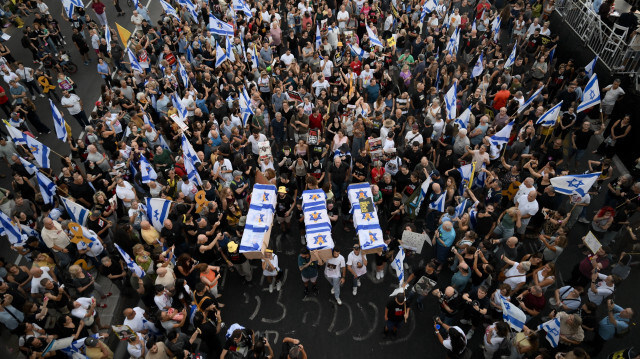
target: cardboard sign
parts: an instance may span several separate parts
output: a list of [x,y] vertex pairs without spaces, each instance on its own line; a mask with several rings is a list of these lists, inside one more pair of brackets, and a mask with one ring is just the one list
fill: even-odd
[[177,114],[174,114],[169,117],[179,126],[179,128],[183,131],[184,131],[188,130],[188,126],[185,123]]
[[590,249],[593,254],[597,253],[598,251],[602,246],[598,239],[595,236],[591,231],[589,231],[585,238],[584,242],[586,246]]
[[417,233],[405,230],[402,235],[402,247],[406,249],[412,250],[419,254],[421,253],[425,241],[430,243],[429,235],[421,233]]

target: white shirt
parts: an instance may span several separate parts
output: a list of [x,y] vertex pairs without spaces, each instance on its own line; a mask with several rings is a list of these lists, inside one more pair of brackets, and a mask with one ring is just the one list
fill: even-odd
[[162,294],[154,296],[154,301],[158,308],[164,310],[168,307],[171,307],[172,303],[172,298],[167,295],[169,294],[165,293],[162,293]]
[[67,109],[71,115],[79,114],[82,110],[80,103],[80,99],[77,95],[73,94],[70,94],[68,98],[64,95],[61,99],[61,103],[63,106],[72,105],[72,107],[67,107]]
[[347,263],[346,264],[350,266],[355,272],[358,277],[362,276],[363,275],[367,272],[367,268],[364,264],[363,257],[364,255],[361,251],[360,255],[356,255],[353,251],[348,255]]
[[[18,68],[16,71],[20,78],[26,82],[30,82],[34,80],[33,74],[34,70],[28,67],[23,67],[22,69]],[[611,92],[610,90],[607,94]]]
[[43,1],[37,4],[37,6],[38,10],[43,14],[47,15],[51,14],[49,13],[49,9],[45,2]]
[[[133,186],[128,182],[127,181],[123,181],[124,186],[116,186],[116,194],[118,198],[123,199],[127,199],[132,200],[136,198],[135,193],[133,190]],[[131,204],[131,202],[127,202],[123,201],[124,204],[126,208],[130,208]]]
[[195,103],[190,96],[182,99],[181,98],[181,103],[183,107],[187,110],[187,116],[189,117],[194,116],[195,107]]
[[333,257],[327,260],[325,267],[325,276],[328,278],[340,278],[342,275],[342,268],[346,268],[344,256],[340,255],[337,258]]
[[604,104],[611,105],[615,104],[619,97],[625,94],[625,91],[620,87],[613,89],[611,84],[604,89],[604,90],[608,90],[605,94],[605,95],[602,101]]
[[[451,340],[450,337],[443,341],[443,345],[446,349],[451,350],[452,350]],[[461,335],[462,333],[462,339],[463,337],[466,345],[466,335],[462,329],[457,326],[451,326],[451,328],[457,330]],[[460,353],[455,353],[458,354]]]
[[362,86],[364,87],[368,86],[370,81],[373,77],[373,70],[370,69],[369,71],[363,70],[359,76],[362,81]]
[[341,28],[347,27],[346,26],[346,25],[349,19],[349,14],[346,10],[344,11],[338,11],[337,16],[338,23]]
[[[522,196],[517,200],[518,208],[523,216],[528,214],[533,217],[538,211],[539,207],[537,200],[535,200],[532,202],[528,201],[528,196]],[[522,225],[527,225],[531,217],[522,220]]]
[[514,203],[517,203],[518,199],[522,196],[529,196],[527,195],[531,192],[536,191],[535,187],[528,187],[523,183],[520,184],[518,191],[514,197]]
[[9,73],[2,72],[3,79],[8,85],[11,80],[16,80],[16,81],[20,80],[20,77],[14,73],[10,71],[7,72]]
[[87,324],[92,323],[94,317],[96,313],[94,309],[92,316],[90,316],[85,318],[86,314],[87,314],[88,310],[92,303],[92,298],[86,297],[81,297],[74,300],[80,304],[80,306],[71,310],[71,315],[79,319],[82,319]]
[[[276,276],[278,272],[279,268],[278,261],[278,257],[276,254],[272,253],[272,258],[269,260],[274,269],[273,271],[268,270],[267,266],[263,271],[263,275],[266,276]],[[263,264],[267,260],[263,259],[262,259]]]
[[[486,328],[485,333],[484,340],[484,344],[486,349],[492,351],[497,350],[502,342],[505,338],[501,337],[498,336],[495,325],[494,323]],[[489,333],[491,333],[491,337],[490,341],[487,341],[487,337]]]
[[139,333],[136,333],[136,334],[141,342],[142,343],[136,344],[132,344],[128,342],[127,345],[127,350],[131,357],[138,359],[143,357],[142,354],[143,348],[146,344],[146,342],[143,335]]
[[[90,233],[88,233],[92,238],[96,238],[90,245],[83,241],[78,241],[76,245],[78,250],[82,250],[89,249],[86,254],[92,257],[96,258],[103,252],[104,248],[101,242],[97,239],[97,234],[93,231],[87,229],[83,229],[83,231],[86,230]],[[99,219],[100,222],[103,222],[103,219]]]
[[408,132],[405,136],[405,143],[409,146],[413,144],[413,142],[419,142],[417,143],[423,144],[423,138],[421,134],[420,133],[416,134],[415,134],[411,131],[412,132]]
[[189,183],[185,183],[183,182],[181,186],[181,191],[184,195],[192,200],[194,199],[197,192],[198,191],[196,186],[193,181],[189,181]]
[[256,155],[259,155],[259,144],[260,142],[264,142],[268,140],[266,136],[264,134],[260,133],[258,139],[256,139],[254,135],[249,136],[248,140],[251,144],[252,153]]
[[295,60],[295,56],[292,54],[287,55],[286,53],[281,56],[281,60],[284,64],[288,66]]
[[519,264],[518,262],[515,262],[513,266],[505,272],[506,279],[504,281],[505,284],[509,285],[513,291],[520,283],[526,282],[526,274],[520,273],[517,268]]
[[134,307],[133,310],[136,314],[134,318],[130,320],[125,317],[123,324],[129,326],[133,331],[138,332],[147,329],[154,332],[157,332],[157,330],[153,324],[147,321],[144,317],[145,310],[139,307]]
[[44,288],[42,287],[40,283],[42,279],[48,279],[52,281],[53,281],[53,278],[48,273],[50,269],[49,267],[42,267],[40,268],[43,272],[43,274],[38,278],[33,277],[31,281],[31,294],[39,294],[43,292],[44,292]]
[[322,90],[324,89],[326,90],[330,88],[330,86],[329,82],[324,79],[323,80],[323,81],[316,80],[312,85],[312,86],[315,90],[315,94],[317,98],[318,97],[320,96]]
[[[213,166],[213,172],[215,173],[219,171],[217,170],[224,171],[232,171],[233,169],[231,162],[227,159],[224,159],[222,164],[221,166],[220,162],[216,161]],[[220,173],[220,175],[226,182],[230,182],[233,180],[233,176],[232,172],[227,172],[229,173]]]
[[596,287],[596,293],[589,287],[588,292],[588,296],[589,300],[599,306],[605,298],[613,294],[614,290],[614,286],[608,286],[605,281],[606,275],[599,273],[598,272],[598,276],[601,281],[597,283]]
[[331,77],[332,73],[332,70],[334,66],[332,61],[327,59],[323,60],[321,60],[320,65],[321,70],[322,68],[322,73],[325,78],[330,77]]

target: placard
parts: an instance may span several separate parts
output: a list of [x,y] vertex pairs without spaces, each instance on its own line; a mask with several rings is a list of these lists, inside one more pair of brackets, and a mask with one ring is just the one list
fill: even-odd
[[418,233],[405,230],[402,235],[402,247],[406,249],[412,250],[419,254],[421,253],[423,246],[425,242],[431,243],[428,235],[424,233]]
[[183,131],[187,131],[188,129],[188,127],[184,122],[177,114],[174,114],[169,117],[179,126],[179,128]]
[[590,249],[593,254],[597,253],[598,251],[602,246],[598,239],[595,236],[591,231],[589,231],[584,240],[585,245]]
[[360,209],[361,213],[366,214],[372,213],[374,208],[372,198],[368,197],[364,198],[359,199],[359,201]]
[[272,154],[271,150],[270,143],[269,141],[263,141],[258,143],[259,149],[259,158],[262,160],[268,157],[272,158]]

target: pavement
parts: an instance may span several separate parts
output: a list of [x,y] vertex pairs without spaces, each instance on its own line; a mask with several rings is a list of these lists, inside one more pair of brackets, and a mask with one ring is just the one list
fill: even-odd
[[[291,232],[293,239],[281,239],[281,250],[276,250],[284,271],[283,286],[280,292],[269,293],[260,273],[258,261],[254,263],[254,286],[244,286],[237,273],[224,272],[222,299],[226,306],[223,310],[224,331],[234,322],[265,334],[272,343],[280,342],[287,335],[301,340],[310,358],[381,358],[402,357],[413,358],[429,356],[442,359],[445,352],[433,335],[433,317],[438,315],[438,305],[434,297],[426,298],[424,312],[412,310],[408,322],[400,330],[396,339],[392,340],[383,338],[384,308],[389,294],[398,286],[393,274],[388,269],[383,280],[376,280],[373,274],[374,257],[369,255],[370,271],[364,278],[356,296],[351,295],[351,283],[349,278],[342,289],[343,306],[339,306],[331,299],[330,286],[321,274],[318,280],[320,293],[316,296],[303,297],[303,286],[297,269],[296,256],[301,246],[295,227]],[[100,95],[100,86],[103,82],[97,74],[95,56],[90,66],[84,66],[70,40],[71,32],[67,22],[61,21],[62,32],[66,36],[69,53],[80,70],[70,77],[80,86],[78,94],[85,103],[85,111],[90,112]],[[570,245],[556,266],[563,277],[569,276],[572,266],[584,257],[576,246],[587,231],[587,225],[578,223],[570,233]],[[99,310],[103,323],[118,324],[122,322],[122,308],[137,305],[137,300],[119,295],[118,289],[113,286],[108,290],[115,294],[106,300],[107,308]],[[632,284],[640,281],[640,275],[635,268],[629,277],[616,291],[616,302],[623,306],[632,306],[638,313],[640,309],[635,299],[640,291]],[[31,67],[31,54],[19,45],[21,30],[11,27],[3,31],[12,37],[7,43],[15,58],[24,60]],[[129,20],[131,9],[121,2],[127,16],[116,18],[114,6],[109,2],[106,9],[110,27],[115,28],[115,21],[132,30]],[[633,330],[631,335],[608,342],[600,357],[620,348],[633,345],[637,334]],[[38,138],[57,153],[69,154],[69,148],[52,133]],[[342,248],[349,248],[353,241],[353,233],[345,233],[338,223],[333,237]],[[43,121],[53,130],[53,123],[46,99],[37,98],[38,113]],[[0,241],[0,252],[8,261],[22,262],[8,247],[7,241]],[[406,260],[412,263],[424,262],[434,255],[427,245],[423,254]],[[482,334],[480,330],[468,344],[475,354],[479,354]],[[11,357],[16,356],[15,342],[9,341],[6,331],[2,331],[2,340],[7,346],[0,349],[11,350]],[[82,129],[74,119],[63,110],[76,138]],[[159,3],[154,0],[149,9],[151,18],[157,19],[161,11]],[[124,343],[120,343],[115,350],[117,359],[128,357]],[[590,217],[603,201],[603,196],[595,196],[589,212]],[[61,14],[60,1],[47,2],[52,14]],[[52,163],[56,174],[60,169],[60,163],[53,154]],[[10,187],[9,176],[0,180],[0,185],[6,188]],[[440,283],[447,283],[450,274],[444,271]],[[586,170],[586,159],[579,165],[578,172]],[[98,278],[102,285],[111,285],[105,278]],[[279,356],[280,344],[273,346]],[[597,142],[594,138],[590,147],[595,147]],[[274,231],[273,240],[280,234]],[[558,286],[563,281],[559,277]],[[4,167],[0,171],[7,173]]]

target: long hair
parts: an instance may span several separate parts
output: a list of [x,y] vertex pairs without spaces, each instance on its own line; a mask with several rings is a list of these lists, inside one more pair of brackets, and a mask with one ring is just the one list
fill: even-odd
[[461,333],[454,327],[450,327],[448,334],[451,341],[451,345],[452,349],[451,352],[456,355],[461,354],[466,348],[466,344],[467,344],[465,335]]

